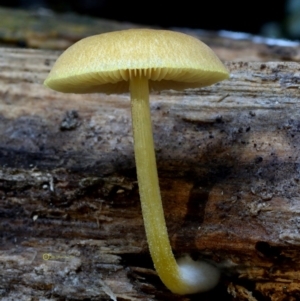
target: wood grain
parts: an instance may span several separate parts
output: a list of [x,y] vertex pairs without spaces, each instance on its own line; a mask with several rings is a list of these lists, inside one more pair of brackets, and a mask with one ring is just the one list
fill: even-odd
[[[147,248],[142,221],[136,179],[131,128],[129,95],[77,95],[56,93],[45,88],[42,83],[59,53],[54,51],[2,48],[0,52],[0,193],[1,197],[0,206],[0,295],[3,300],[108,300],[195,300],[201,296],[187,297],[174,296],[166,290],[154,272]],[[233,300],[235,295],[242,300],[296,300],[299,294],[300,246],[299,190],[300,172],[299,64],[292,62],[242,62],[226,62],[231,74],[231,79],[207,88],[178,92],[170,91],[151,94],[151,105],[159,175],[167,224],[174,253],[178,256],[186,253],[215,262],[224,273],[217,289],[200,297],[204,300]]]

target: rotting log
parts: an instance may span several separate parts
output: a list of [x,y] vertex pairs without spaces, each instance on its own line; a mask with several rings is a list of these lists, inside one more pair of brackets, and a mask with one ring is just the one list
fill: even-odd
[[[136,180],[131,128],[130,105],[128,95],[76,95],[56,93],[45,88],[42,83],[59,53],[49,51],[0,48],[0,192],[1,196],[0,207],[0,295],[3,300],[108,300],[197,300],[200,296],[186,297],[174,296],[163,286],[153,270],[145,239]],[[299,188],[300,174],[299,156],[300,152],[299,63],[267,62],[227,62],[232,78],[211,87],[181,92],[167,91],[150,95],[159,175],[168,229],[174,253],[178,256],[188,252],[195,258],[202,258],[216,262],[224,272],[221,281],[216,289],[201,296],[202,300],[258,300],[298,300],[300,288],[300,192]]]

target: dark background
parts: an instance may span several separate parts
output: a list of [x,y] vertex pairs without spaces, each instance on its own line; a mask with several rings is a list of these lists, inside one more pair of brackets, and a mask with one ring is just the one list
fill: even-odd
[[0,1],[0,5],[3,6],[21,8],[48,8],[62,13],[71,12],[114,20],[125,21],[147,25],[155,25],[165,27],[185,27],[215,30],[223,29],[228,30],[245,32],[280,38],[282,37],[296,39],[300,38],[300,0],[254,0],[250,1],[236,0],[206,1],[200,0],[196,1],[186,0],[180,2],[180,4],[174,4],[174,1],[156,0],[149,1],[103,0],[81,0],[77,1],[65,0],[6,0]]

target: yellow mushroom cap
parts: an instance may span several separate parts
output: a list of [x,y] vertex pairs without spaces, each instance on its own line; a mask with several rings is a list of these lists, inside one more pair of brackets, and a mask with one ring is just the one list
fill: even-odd
[[113,93],[120,93],[129,91],[129,81],[132,76],[143,75],[149,79],[149,89],[158,91],[168,89],[180,90],[190,88],[207,86],[228,78],[228,72],[220,60],[210,48],[199,40],[186,34],[163,30],[141,29],[131,29],[92,36],[81,40],[70,47],[58,58],[44,84],[52,89],[62,92],[71,93],[92,93],[96,92]]

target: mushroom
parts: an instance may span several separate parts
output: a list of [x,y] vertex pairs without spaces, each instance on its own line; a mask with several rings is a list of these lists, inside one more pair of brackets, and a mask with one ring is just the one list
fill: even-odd
[[122,93],[129,90],[131,97],[132,120],[135,156],[139,190],[146,235],[151,256],[156,270],[163,283],[174,293],[181,294],[189,294],[209,290],[217,284],[219,279],[219,270],[213,265],[206,262],[195,262],[189,256],[182,258],[176,262],[169,241],[162,205],[159,186],[155,156],[149,102],[149,89],[159,91],[167,89],[179,90],[206,86],[228,78],[228,71],[210,48],[197,39],[182,33],[163,30],[139,29],[131,29],[92,36],[81,40],[66,50],[57,60],[44,83],[48,88],[67,93]]

